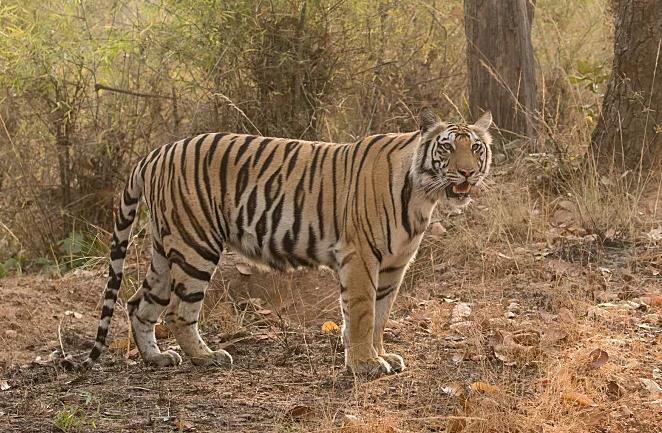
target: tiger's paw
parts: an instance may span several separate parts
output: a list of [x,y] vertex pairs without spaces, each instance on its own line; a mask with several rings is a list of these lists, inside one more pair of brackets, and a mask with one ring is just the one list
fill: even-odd
[[350,372],[357,376],[366,377],[370,379],[376,378],[387,374],[391,374],[393,371],[390,364],[386,360],[381,357],[376,357],[365,360],[355,362],[350,364],[348,368]]
[[208,355],[191,357],[191,361],[194,365],[199,366],[227,366],[232,365],[233,361],[232,356],[226,351],[221,349],[217,351],[210,351]]
[[155,353],[145,357],[145,362],[150,365],[158,367],[163,367],[176,366],[182,364],[182,359],[180,355],[176,352],[172,350],[168,350],[159,353]]
[[403,358],[399,355],[395,353],[387,353],[381,356],[390,365],[393,372],[400,372],[404,371],[406,367]]

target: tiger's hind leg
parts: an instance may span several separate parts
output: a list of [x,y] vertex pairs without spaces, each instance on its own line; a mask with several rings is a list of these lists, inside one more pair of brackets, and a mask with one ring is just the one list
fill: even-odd
[[161,352],[157,344],[154,331],[158,318],[170,302],[171,284],[170,267],[161,247],[158,242],[154,240],[152,258],[149,270],[141,288],[135,293],[127,303],[133,337],[137,347],[145,363],[161,367],[179,365],[182,360],[179,354],[171,350]]
[[165,315],[165,321],[168,326],[175,336],[178,343],[182,349],[190,358],[194,365],[232,365],[232,356],[224,350],[213,351],[207,345],[199,334],[198,325],[199,316],[203,301],[205,292],[218,261],[208,261],[194,254],[189,255],[186,259],[174,249],[169,252],[173,285],[171,300]]

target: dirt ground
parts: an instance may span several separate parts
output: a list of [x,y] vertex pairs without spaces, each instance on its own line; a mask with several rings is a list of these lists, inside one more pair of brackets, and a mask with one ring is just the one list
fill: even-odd
[[[404,372],[370,381],[355,379],[345,372],[338,331],[322,332],[324,321],[339,323],[336,276],[326,271],[303,271],[286,274],[238,271],[234,255],[227,256],[217,271],[207,297],[201,327],[211,347],[225,347],[236,360],[232,368],[197,368],[186,361],[177,368],[155,369],[143,365],[127,338],[127,320],[123,309],[118,307],[110,330],[111,349],[94,369],[85,373],[68,372],[52,361],[54,351],[81,356],[93,340],[105,276],[103,269],[77,270],[59,278],[39,275],[11,276],[0,281],[0,430],[4,432],[98,431],[127,432],[479,432],[661,432],[662,414],[662,245],[653,235],[627,241],[599,242],[589,235],[563,232],[561,223],[545,229],[557,237],[546,242],[529,236],[498,239],[480,214],[489,210],[481,204],[463,215],[448,217],[432,229],[407,277],[385,334],[388,348],[403,355],[408,367]],[[129,260],[124,300],[145,271],[144,253]],[[158,327],[163,348],[176,344],[164,326]]]

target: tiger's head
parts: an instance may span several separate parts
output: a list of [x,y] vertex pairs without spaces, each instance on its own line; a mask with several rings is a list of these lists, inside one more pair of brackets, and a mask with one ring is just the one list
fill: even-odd
[[471,201],[471,196],[481,190],[484,180],[489,173],[492,155],[490,146],[492,139],[488,130],[492,122],[491,112],[485,112],[474,124],[456,123],[444,123],[430,109],[424,109],[420,116],[420,145],[414,169],[419,185],[430,199],[437,201],[445,199],[451,207],[463,207]]

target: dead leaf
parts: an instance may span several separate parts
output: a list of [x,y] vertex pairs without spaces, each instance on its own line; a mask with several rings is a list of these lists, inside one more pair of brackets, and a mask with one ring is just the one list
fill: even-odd
[[574,323],[576,320],[575,315],[568,309],[564,307],[559,309],[558,314],[559,319],[563,322],[570,323]]
[[461,384],[457,383],[452,383],[448,385],[441,388],[441,389],[443,393],[452,397],[457,397],[463,395],[465,391],[463,386]]
[[7,380],[0,380],[0,391],[5,391],[10,389],[11,387],[8,382]]
[[513,333],[513,340],[518,344],[526,346],[537,346],[540,342],[541,338],[539,332],[535,330],[520,330]]
[[624,390],[622,386],[615,381],[611,380],[607,382],[607,393],[612,400],[615,400],[619,398],[624,394]]
[[434,236],[440,236],[446,233],[447,231],[444,226],[440,223],[436,222],[431,224],[428,230],[429,233]]
[[16,330],[8,329],[4,331],[6,337],[10,338],[14,338],[18,336],[18,332]]
[[454,308],[451,314],[451,320],[450,318],[451,323],[457,323],[463,321],[470,316],[472,311],[470,305],[467,303],[458,303]]
[[119,338],[121,339],[116,339],[111,342],[108,346],[109,351],[126,351],[129,349],[130,345],[130,341],[126,338]]
[[295,405],[287,412],[287,416],[293,419],[300,419],[312,415],[314,411],[310,406],[304,405]]
[[250,265],[242,262],[238,262],[235,266],[238,272],[242,275],[247,276],[252,275],[252,269]]
[[552,346],[565,340],[568,336],[567,332],[559,328],[549,328],[544,331],[543,340],[542,338],[543,345],[548,346]]
[[341,330],[340,329],[339,327],[335,322],[331,321],[327,321],[323,323],[321,327],[321,331],[324,333],[328,333]]
[[532,360],[539,352],[538,344],[540,337],[536,331],[530,331],[526,330],[517,332],[513,334],[501,330],[495,332],[489,339],[489,343],[492,347],[493,351],[495,357],[500,360],[507,366],[517,365],[517,361],[522,361],[527,362]]
[[501,389],[496,386],[483,382],[480,381],[474,382],[470,385],[470,389],[475,392],[491,393],[495,393],[501,391],[499,390]]
[[589,355],[589,360],[587,365],[588,369],[593,370],[597,369],[601,367],[607,363],[609,356],[607,352],[599,348],[593,350]]
[[268,315],[272,314],[272,311],[268,309],[260,309],[255,312],[262,315]]
[[68,310],[64,312],[65,316],[72,316],[76,319],[80,319],[82,318],[82,314],[81,313],[69,310]]
[[471,333],[471,331],[476,329],[476,324],[472,321],[462,321],[451,324],[449,327],[449,329],[460,335],[467,335]]
[[645,389],[653,396],[657,396],[662,394],[662,389],[659,384],[655,381],[651,379],[645,378],[640,378],[640,380],[644,385]]
[[157,323],[155,327],[155,334],[156,338],[163,339],[168,338],[170,335],[170,331],[166,325],[162,323]]
[[639,299],[643,302],[650,306],[662,306],[662,295],[655,294],[651,294],[649,295],[645,295],[640,297]]
[[563,392],[561,396],[563,401],[574,403],[584,407],[593,406],[597,406],[593,400],[587,396],[578,392],[570,391],[568,392]]
[[195,426],[191,423],[187,421],[182,420],[178,420],[173,424],[175,424],[175,428],[179,430],[180,431],[194,431],[196,430]]
[[650,230],[647,234],[647,237],[653,241],[661,241],[662,239],[662,227],[658,227],[660,228],[655,228]]

